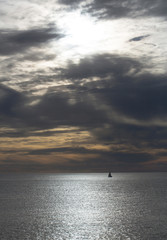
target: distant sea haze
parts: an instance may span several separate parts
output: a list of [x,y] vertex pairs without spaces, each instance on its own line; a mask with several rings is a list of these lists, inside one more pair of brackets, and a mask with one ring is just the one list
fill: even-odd
[[108,178],[108,173],[104,173],[92,174],[87,174],[0,174],[0,239],[3,240],[167,240],[167,235],[167,173],[112,173],[112,178]]

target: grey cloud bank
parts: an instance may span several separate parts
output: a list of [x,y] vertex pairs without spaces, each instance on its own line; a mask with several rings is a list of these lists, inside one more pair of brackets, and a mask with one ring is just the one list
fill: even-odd
[[[166,17],[167,9],[167,4],[165,0],[157,0],[159,1],[153,0],[152,1],[146,0],[140,0],[136,1],[130,0],[127,1],[123,0],[124,1],[118,0],[105,0],[103,1],[99,0],[96,0],[92,1],[86,5],[84,11],[87,12],[100,19],[108,19],[130,17],[130,18],[146,16],[146,17],[151,16],[157,16],[155,17],[161,16]],[[82,1],[76,0],[77,1],[59,0],[60,3],[71,6],[75,5],[82,3]]]
[[8,55],[20,53],[29,49],[33,47],[38,47],[38,46],[54,39],[58,39],[63,36],[62,35],[58,33],[53,32],[53,29],[49,28],[43,28],[45,29],[39,28],[41,29],[33,29],[21,31],[15,30],[16,31],[6,30],[0,30],[0,55]]

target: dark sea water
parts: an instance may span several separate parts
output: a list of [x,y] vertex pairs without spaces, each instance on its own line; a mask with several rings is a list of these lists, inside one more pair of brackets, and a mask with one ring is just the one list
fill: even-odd
[[134,240],[167,240],[167,173],[113,173],[113,177],[109,178],[104,174],[17,174],[0,174],[0,240],[77,240]]

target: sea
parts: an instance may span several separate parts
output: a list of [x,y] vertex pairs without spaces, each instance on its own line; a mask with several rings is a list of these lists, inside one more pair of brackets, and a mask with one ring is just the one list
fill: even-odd
[[113,173],[112,178],[108,178],[108,173],[86,173],[76,174],[0,174],[0,240],[167,240],[167,173]]

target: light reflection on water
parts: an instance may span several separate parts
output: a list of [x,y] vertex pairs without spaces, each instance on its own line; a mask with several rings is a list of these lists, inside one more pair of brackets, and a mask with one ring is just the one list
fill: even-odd
[[0,175],[0,239],[3,240],[64,240],[113,240],[137,240],[167,240],[166,214],[167,206],[167,192],[166,188],[167,180],[167,173],[132,173],[119,173],[114,173],[112,179],[107,178],[107,174],[52,174]]

